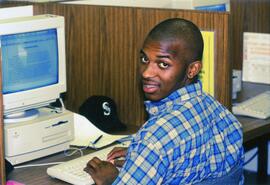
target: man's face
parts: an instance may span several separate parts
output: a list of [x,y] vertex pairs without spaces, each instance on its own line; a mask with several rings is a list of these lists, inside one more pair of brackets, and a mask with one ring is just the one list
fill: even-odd
[[157,101],[162,99],[166,97],[174,91],[184,86],[186,79],[186,65],[184,61],[184,56],[185,50],[181,41],[174,41],[176,42],[168,41],[147,41],[141,51],[140,72],[142,87],[146,99],[153,101]]

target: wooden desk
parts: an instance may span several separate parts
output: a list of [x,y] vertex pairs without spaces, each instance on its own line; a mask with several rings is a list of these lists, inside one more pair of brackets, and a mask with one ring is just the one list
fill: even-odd
[[255,138],[255,140],[258,138],[269,134],[270,136],[270,118],[263,120],[251,118],[239,116],[237,116],[238,120],[242,123],[244,136],[244,143],[248,143],[253,141]]
[[[258,167],[259,171],[258,180],[262,182],[265,181],[267,174],[267,153],[268,145],[267,143],[269,139],[270,127],[270,119],[265,120],[261,120],[244,117],[238,117],[243,126],[244,138],[244,145],[246,150],[250,149],[257,146],[259,150],[259,156]],[[53,179],[47,175],[46,171],[49,166],[40,166],[38,167],[33,167],[18,169],[14,170],[8,177],[8,179],[16,180],[19,182],[25,183],[27,185],[46,185],[50,184],[57,185],[65,185],[69,184],[57,179]],[[63,152],[56,154],[40,159],[31,162],[31,164],[36,164],[53,162],[66,161],[79,157],[79,153],[77,153],[71,157],[64,157]],[[89,153],[95,151],[94,150],[86,150],[84,154]]]
[[[54,179],[49,176],[48,176],[46,171],[49,166],[39,166],[37,167],[30,167],[18,169],[13,170],[7,178],[8,181],[8,179],[15,180],[26,185],[47,185],[51,184],[56,185],[67,185],[68,183],[61,181],[57,179]],[[80,156],[79,153],[77,153],[71,157],[65,157],[63,153],[63,152],[56,154],[36,160],[32,162],[26,163],[27,164],[37,164],[55,162],[67,161]],[[86,150],[85,149],[84,154],[91,152],[91,150]]]
[[[242,123],[243,127],[244,139],[244,143],[248,143],[253,141],[255,138],[255,140],[270,133],[270,118],[269,118],[265,120],[261,119],[257,119],[243,116],[237,116],[238,120]],[[270,85],[259,84],[253,83],[244,82],[242,85],[242,89],[240,93],[239,92],[238,97],[235,103],[238,103],[255,96],[265,91],[270,90]]]

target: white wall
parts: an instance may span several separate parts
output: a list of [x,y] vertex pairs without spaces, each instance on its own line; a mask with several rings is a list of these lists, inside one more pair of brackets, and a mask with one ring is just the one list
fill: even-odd
[[4,19],[9,18],[25,16],[32,16],[33,14],[33,6],[20,6],[18,7],[1,8],[0,9],[0,19]]

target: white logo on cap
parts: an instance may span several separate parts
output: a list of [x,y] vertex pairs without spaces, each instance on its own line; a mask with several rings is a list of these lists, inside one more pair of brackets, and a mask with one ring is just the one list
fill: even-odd
[[111,114],[111,110],[109,106],[109,103],[108,102],[104,102],[102,105],[103,111],[104,109],[103,113],[106,117],[107,116]]

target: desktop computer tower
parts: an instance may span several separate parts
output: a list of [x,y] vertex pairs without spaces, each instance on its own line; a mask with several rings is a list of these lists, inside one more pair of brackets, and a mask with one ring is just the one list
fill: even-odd
[[5,158],[13,165],[19,164],[25,162],[59,152],[65,150],[69,148],[69,144],[74,138],[74,134],[73,113],[67,110],[60,112],[54,110],[49,108],[40,108],[38,117],[32,120],[28,121],[13,123],[4,123],[4,128]]

